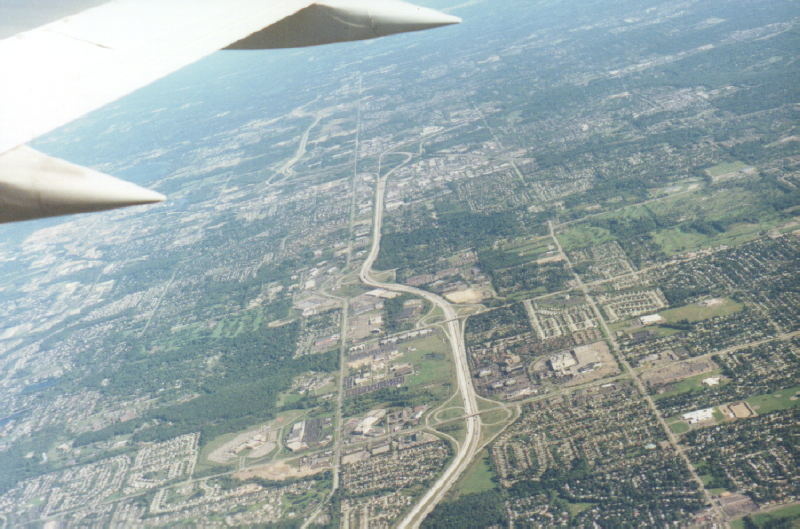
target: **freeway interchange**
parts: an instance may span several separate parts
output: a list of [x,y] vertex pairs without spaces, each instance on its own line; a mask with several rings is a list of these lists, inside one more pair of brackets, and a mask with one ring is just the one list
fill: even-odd
[[[380,158],[375,196],[371,249],[360,270],[360,280],[370,286],[396,292],[411,294],[425,299],[443,311],[444,317],[443,329],[449,341],[455,367],[458,391],[461,395],[464,405],[466,428],[465,441],[459,445],[456,455],[439,479],[432,485],[405,516],[398,526],[402,529],[419,527],[422,521],[442,499],[470,464],[479,448],[481,433],[481,424],[476,395],[471,378],[464,340],[463,328],[454,308],[447,300],[436,294],[406,285],[378,281],[373,276],[372,267],[380,251],[381,234],[383,219],[386,182],[393,172],[407,164],[413,157],[412,153],[385,152]],[[406,161],[381,176],[381,163],[385,154],[406,154]]]

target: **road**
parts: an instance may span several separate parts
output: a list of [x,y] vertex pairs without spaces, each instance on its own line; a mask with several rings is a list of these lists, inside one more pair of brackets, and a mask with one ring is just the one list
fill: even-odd
[[[478,451],[481,433],[481,423],[475,391],[473,386],[468,363],[462,325],[452,305],[439,295],[402,284],[380,282],[372,277],[372,267],[379,253],[380,249],[386,183],[391,174],[408,163],[413,157],[413,153],[393,153],[385,152],[380,156],[375,197],[372,236],[372,244],[369,253],[360,270],[360,278],[363,283],[376,288],[382,288],[390,291],[411,294],[425,299],[443,311],[445,319],[444,329],[451,346],[458,387],[463,399],[466,419],[466,434],[464,442],[459,445],[455,456],[445,471],[408,513],[397,527],[402,529],[419,527],[422,521],[442,499],[466,469]],[[383,156],[387,154],[402,154],[408,156],[405,161],[391,170],[381,177]]]

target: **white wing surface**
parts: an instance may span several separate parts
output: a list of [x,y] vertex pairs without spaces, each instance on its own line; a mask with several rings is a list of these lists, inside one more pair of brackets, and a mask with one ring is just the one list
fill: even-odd
[[[20,160],[34,158],[28,148],[21,157],[19,150],[24,144],[206,56],[220,49],[257,49],[304,46],[351,40],[357,40],[457,23],[458,18],[396,0],[112,0],[0,41],[0,209],[0,222],[88,210],[83,203],[52,208],[50,215],[37,197],[35,211],[18,215],[14,211],[25,208],[25,177],[3,178],[10,171],[18,172]],[[40,172],[42,167],[58,168],[62,163],[42,163],[43,154],[39,153],[36,169],[37,191],[47,184],[47,173]],[[90,210],[120,207],[119,196],[115,195],[113,204]],[[6,198],[11,191],[14,195],[13,208]],[[69,186],[59,173],[59,186]],[[131,204],[143,203],[141,193]],[[164,198],[151,194],[149,202]],[[48,204],[58,199],[50,196]]]

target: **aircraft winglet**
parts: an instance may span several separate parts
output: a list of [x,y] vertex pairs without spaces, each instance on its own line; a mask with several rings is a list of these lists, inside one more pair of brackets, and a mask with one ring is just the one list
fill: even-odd
[[106,210],[129,206],[157,203],[165,200],[164,195],[103,173],[50,156],[26,146],[22,146],[0,155],[0,223],[71,214]]
[[369,39],[407,32],[425,30],[460,23],[461,18],[399,0],[319,0],[282,20],[230,45],[227,49],[268,49],[313,46],[331,43]]

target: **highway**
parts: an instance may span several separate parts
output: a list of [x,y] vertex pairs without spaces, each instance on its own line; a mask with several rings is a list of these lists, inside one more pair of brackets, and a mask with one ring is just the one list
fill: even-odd
[[[473,459],[479,447],[481,432],[481,424],[475,391],[472,382],[464,341],[462,325],[452,305],[439,295],[406,285],[377,281],[372,276],[372,267],[379,253],[380,249],[386,182],[393,172],[407,164],[413,157],[412,153],[386,153],[381,154],[378,168],[372,232],[372,244],[369,253],[360,270],[360,280],[370,286],[396,292],[406,293],[421,297],[443,310],[445,321],[445,333],[450,343],[456,374],[458,389],[463,398],[466,421],[466,434],[464,442],[459,445],[455,456],[445,471],[420,499],[399,524],[398,529],[418,528],[421,523],[452,487]],[[407,156],[406,160],[381,177],[382,160],[384,154],[402,154]]]

